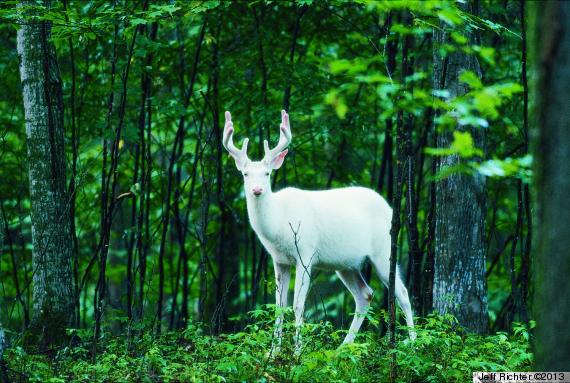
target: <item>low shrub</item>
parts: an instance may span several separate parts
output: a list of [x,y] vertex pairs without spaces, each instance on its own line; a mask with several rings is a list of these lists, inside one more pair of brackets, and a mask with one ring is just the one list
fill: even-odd
[[[453,316],[433,314],[418,321],[416,341],[409,340],[405,327],[400,328],[401,334],[397,335],[397,347],[393,350],[389,349],[386,337],[378,339],[377,333],[362,330],[354,344],[342,344],[346,331],[334,331],[329,323],[305,324],[297,328],[292,320],[290,309],[276,312],[274,307],[251,312],[255,323],[235,334],[212,334],[206,326],[190,322],[184,330],[155,336],[152,325],[144,326],[127,336],[115,337],[106,336],[94,345],[91,332],[74,330],[76,341],[66,347],[41,353],[36,350],[24,350],[18,347],[5,350],[5,360],[11,380],[17,382],[272,382],[390,382],[390,354],[395,354],[394,377],[396,382],[461,382],[472,381],[472,373],[478,371],[530,371],[532,360],[530,329],[522,325],[514,326],[512,334],[503,333],[481,336],[466,333]],[[278,344],[275,336],[274,320],[279,313],[285,316],[282,343]],[[376,324],[386,316],[381,313],[371,320]]]

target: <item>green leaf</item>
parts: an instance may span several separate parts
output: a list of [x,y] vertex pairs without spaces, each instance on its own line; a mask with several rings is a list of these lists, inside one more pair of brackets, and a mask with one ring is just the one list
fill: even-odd
[[451,32],[450,35],[457,44],[464,44],[468,43],[469,40],[468,39],[465,35],[454,31],[455,32]]
[[135,25],[146,24],[147,22],[147,20],[142,19],[139,18],[130,20],[131,25]]
[[473,89],[479,89],[483,87],[483,85],[480,79],[474,72],[470,71],[464,71],[459,75],[459,79],[464,82],[468,84]]
[[475,156],[482,156],[483,154],[482,150],[473,146],[473,139],[470,133],[466,131],[465,132],[459,131],[453,131],[454,140],[449,148],[426,148],[425,151],[427,153],[436,156],[447,156],[456,154],[463,158],[469,158]]
[[471,135],[468,131],[463,132],[457,131],[453,131],[454,140],[452,144],[452,148],[456,151],[459,156],[465,158],[469,158],[475,155],[483,156],[482,150],[478,149],[473,146],[473,140]]
[[340,118],[344,118],[348,111],[348,107],[343,96],[339,96],[336,89],[330,92],[325,98],[325,102],[333,107],[336,113]]
[[444,9],[438,12],[437,13],[437,17],[441,20],[452,26],[461,25],[463,24],[463,20],[458,11],[459,10],[453,9]]
[[523,179],[525,182],[529,182],[532,175],[532,155],[529,154],[524,157],[518,158],[507,158],[503,160],[497,158],[485,161],[480,164],[474,165],[478,172],[487,177],[497,178],[508,177],[514,177]]

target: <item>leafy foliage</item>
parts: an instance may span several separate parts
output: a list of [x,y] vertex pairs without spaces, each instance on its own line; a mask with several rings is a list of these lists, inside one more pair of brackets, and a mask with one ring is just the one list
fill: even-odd
[[[6,361],[12,370],[13,381],[83,382],[93,381],[106,382],[268,382],[389,382],[389,347],[383,339],[378,343],[370,332],[359,335],[360,344],[340,344],[344,336],[343,331],[334,331],[330,323],[304,324],[300,329],[301,349],[294,348],[295,326],[291,320],[285,326],[285,341],[276,354],[273,350],[275,311],[269,307],[269,311],[258,310],[252,314],[259,320],[255,325],[248,326],[247,331],[228,335],[206,335],[198,323],[188,324],[185,329],[156,336],[151,335],[151,328],[143,327],[133,332],[131,336],[112,337],[108,333],[97,363],[92,363],[91,334],[85,331],[76,333],[81,340],[51,355],[29,355],[20,348],[9,351]],[[513,334],[502,333],[486,336],[478,336],[464,333],[454,317],[432,314],[417,329],[418,339],[414,342],[400,336],[395,350],[397,363],[397,382],[464,382],[472,379],[472,371],[529,371],[532,360],[530,349],[531,336],[527,327],[515,324]]]

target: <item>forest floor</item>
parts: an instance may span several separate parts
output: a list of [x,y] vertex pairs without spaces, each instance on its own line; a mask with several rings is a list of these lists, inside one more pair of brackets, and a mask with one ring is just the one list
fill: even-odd
[[[191,323],[183,330],[156,335],[150,326],[144,326],[127,336],[105,336],[95,343],[87,330],[73,330],[77,341],[68,346],[46,350],[25,350],[20,347],[7,348],[4,355],[8,375],[12,382],[267,382],[389,382],[392,369],[395,382],[459,382],[472,381],[473,372],[492,371],[530,371],[532,367],[531,330],[522,325],[514,327],[512,334],[502,333],[480,336],[464,332],[452,316],[431,315],[416,326],[417,338],[414,342],[407,337],[405,327],[400,328],[395,349],[389,350],[386,336],[379,339],[373,331],[363,331],[357,338],[358,343],[342,344],[346,331],[335,330],[327,323],[303,325],[297,334],[291,321],[285,325],[282,343],[278,351],[274,347],[273,317],[265,311],[264,318],[256,318],[256,324],[247,327],[244,333],[209,335],[207,328]],[[391,368],[391,354],[395,355],[395,362]],[[296,339],[302,339],[301,345]]]

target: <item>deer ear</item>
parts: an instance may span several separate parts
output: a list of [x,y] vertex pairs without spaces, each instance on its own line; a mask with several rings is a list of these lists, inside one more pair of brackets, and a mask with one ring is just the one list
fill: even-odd
[[288,152],[288,149],[286,149],[280,153],[273,159],[271,161],[270,165],[272,169],[276,170],[280,168],[282,166],[284,159]]

